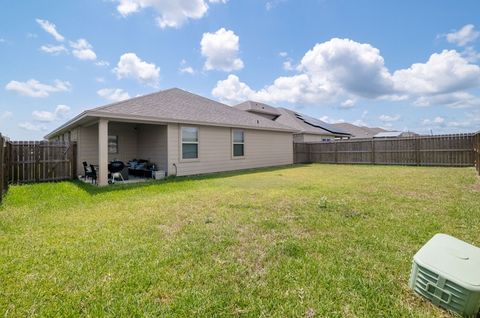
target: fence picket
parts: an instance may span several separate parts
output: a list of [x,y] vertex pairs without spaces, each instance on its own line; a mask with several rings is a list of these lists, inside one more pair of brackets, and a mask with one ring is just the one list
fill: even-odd
[[469,166],[476,165],[480,174],[480,132],[476,134],[465,134],[430,136],[419,136],[407,138],[367,139],[361,139],[339,140],[331,142],[305,143],[295,143],[295,163],[315,162],[322,163],[350,163],[373,164],[402,165],[439,166]]

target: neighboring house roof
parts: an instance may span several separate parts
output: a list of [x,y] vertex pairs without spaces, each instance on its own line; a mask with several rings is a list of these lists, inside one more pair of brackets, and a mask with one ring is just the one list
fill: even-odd
[[277,116],[281,115],[277,108],[266,104],[253,101],[247,101],[240,104],[234,106],[235,108],[240,109],[246,111],[259,113]]
[[170,123],[181,123],[205,125],[233,127],[294,132],[295,130],[290,127],[255,114],[249,113],[203,97],[177,88],[174,88],[130,99],[85,111],[46,136],[46,138],[50,138],[60,133],[77,124],[86,117],[99,117],[148,121]]
[[275,116],[272,121],[295,129],[299,133],[327,136],[344,137],[350,137],[350,133],[342,129],[309,116],[281,107],[275,107],[265,104],[253,101],[247,101],[234,106],[235,108],[243,110],[247,112],[254,113],[271,115]]
[[353,124],[347,123],[338,123],[333,125],[336,126],[348,132],[353,135],[353,138],[371,138],[377,134],[381,132],[386,132],[387,130],[381,128],[375,127],[358,126]]
[[403,133],[404,132],[396,131],[386,131],[384,132],[380,132],[373,136],[375,138],[389,138],[400,137]]
[[280,112],[280,116],[274,120],[279,123],[293,128],[301,133],[318,135],[333,136],[349,136],[349,134],[340,129],[331,127],[332,126],[322,121],[318,120],[316,125],[308,124],[305,120],[300,118],[299,115],[310,118],[312,118],[285,108],[280,107],[276,109]]

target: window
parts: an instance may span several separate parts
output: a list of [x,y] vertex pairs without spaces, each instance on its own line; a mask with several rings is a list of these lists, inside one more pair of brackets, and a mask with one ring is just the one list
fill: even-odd
[[108,153],[111,154],[117,154],[118,152],[118,136],[115,136],[112,135],[108,136]]
[[245,140],[244,131],[240,130],[233,130],[232,134],[233,148],[233,156],[236,157],[243,157],[244,155],[244,148]]
[[181,130],[182,152],[182,159],[198,159],[198,128],[194,127],[182,127]]

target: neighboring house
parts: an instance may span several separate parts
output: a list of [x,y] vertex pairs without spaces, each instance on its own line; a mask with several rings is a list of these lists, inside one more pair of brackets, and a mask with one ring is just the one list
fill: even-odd
[[191,175],[232,170],[289,164],[293,163],[293,132],[297,130],[270,119],[237,109],[223,104],[179,89],[174,88],[85,111],[44,137],[50,140],[71,140],[77,142],[77,169],[82,172],[82,161],[98,165],[98,185],[107,185],[107,166],[109,161],[116,159],[126,162],[135,158],[147,159],[169,175]]
[[409,137],[413,137],[418,136],[418,134],[413,132],[409,132],[391,131],[387,131],[385,132],[381,132],[372,137],[375,138],[394,138]]
[[234,106],[234,107],[256,115],[262,116],[274,122],[290,127],[296,131],[293,137],[294,142],[315,142],[328,141],[336,139],[350,138],[351,134],[340,128],[322,121],[288,109],[280,107],[275,107],[253,101],[247,101],[240,104]]
[[337,123],[333,125],[348,132],[352,134],[352,138],[372,138],[377,134],[381,132],[387,132],[387,130],[381,128],[375,127],[358,126],[350,123]]

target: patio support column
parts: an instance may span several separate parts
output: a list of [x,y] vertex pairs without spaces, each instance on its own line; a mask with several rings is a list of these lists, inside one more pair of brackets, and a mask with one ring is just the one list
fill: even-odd
[[99,186],[104,186],[108,185],[108,119],[100,119],[98,125],[98,165],[99,169],[98,170],[98,179],[97,181]]

